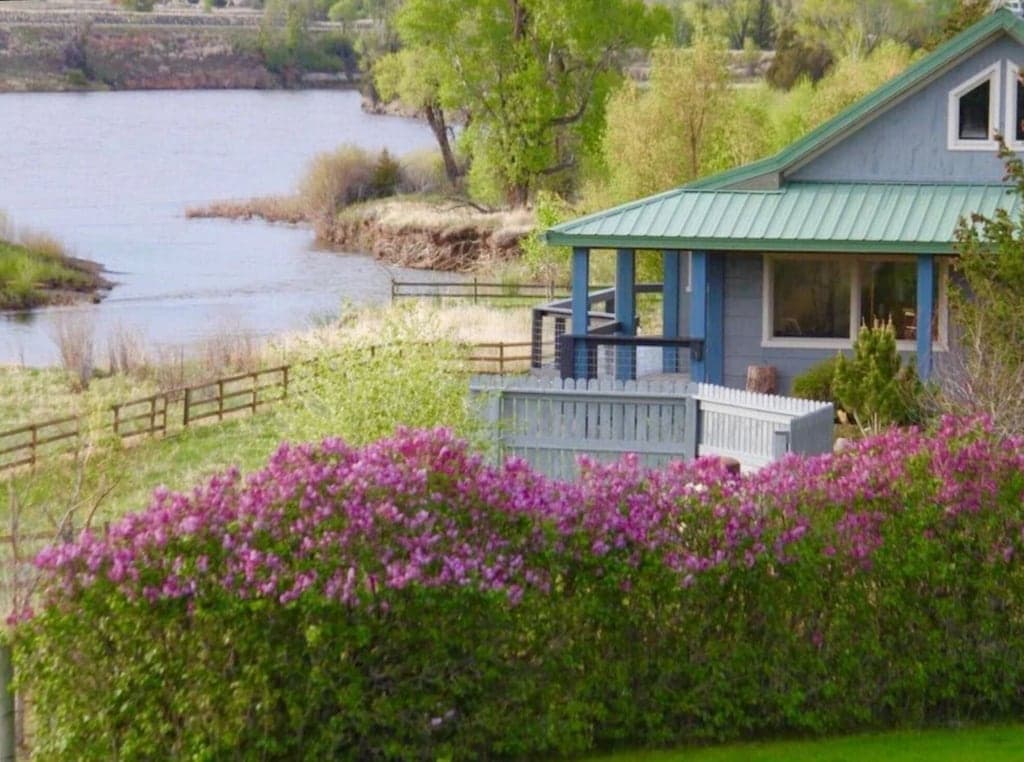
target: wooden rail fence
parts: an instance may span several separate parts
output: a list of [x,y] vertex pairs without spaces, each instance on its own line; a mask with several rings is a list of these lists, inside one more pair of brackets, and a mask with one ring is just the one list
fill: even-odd
[[391,281],[391,301],[400,298],[437,298],[470,299],[475,303],[482,301],[544,298],[553,299],[570,294],[570,287],[564,284],[548,283],[544,284],[532,283],[505,283],[481,281],[476,278],[471,280],[459,281]]
[[65,417],[27,425],[0,433],[0,470],[27,465],[34,466],[40,456],[56,454],[72,450],[79,437],[80,423],[78,417]]
[[[110,419],[101,424],[98,434],[107,429],[123,441],[161,436],[210,420],[221,421],[240,414],[254,414],[261,408],[287,399],[294,366],[283,365],[235,375],[192,386],[165,391],[115,404],[110,407]],[[40,459],[74,451],[80,440],[82,421],[79,417],[67,417],[26,425],[0,432],[0,472],[25,466],[34,467]],[[460,360],[473,373],[504,375],[528,370],[531,359],[531,342],[498,342],[463,345]]]

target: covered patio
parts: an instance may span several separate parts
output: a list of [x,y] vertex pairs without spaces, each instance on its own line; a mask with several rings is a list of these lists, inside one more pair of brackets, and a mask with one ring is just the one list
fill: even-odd
[[[548,244],[572,246],[572,292],[568,331],[560,339],[560,369],[563,377],[591,378],[596,376],[595,348],[606,345],[614,356],[614,377],[622,381],[637,377],[637,348],[654,346],[660,352],[662,373],[687,372],[693,381],[737,386],[735,369],[726,373],[730,359],[803,366],[851,345],[858,325],[873,319],[892,319],[897,308],[903,324],[900,349],[915,356],[920,376],[930,377],[934,352],[946,349],[945,259],[954,254],[956,224],[975,211],[991,216],[998,208],[1012,209],[1016,198],[1002,185],[796,182],[772,189],[732,190],[679,189],[556,226],[547,232]],[[660,250],[663,264],[661,335],[638,336],[636,314],[636,251]],[[805,288],[813,290],[842,289],[833,308],[842,327],[801,332],[797,319],[785,316],[783,301]],[[598,248],[615,250],[616,266],[611,318],[594,327],[591,308],[590,257]],[[895,275],[900,275],[903,295],[875,304],[876,279]],[[821,309],[824,297],[806,300]],[[850,280],[835,286],[827,279]]]

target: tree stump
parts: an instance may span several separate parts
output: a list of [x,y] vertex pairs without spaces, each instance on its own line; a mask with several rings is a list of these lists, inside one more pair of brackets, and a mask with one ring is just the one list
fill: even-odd
[[768,394],[775,394],[777,391],[777,372],[775,366],[755,365],[751,365],[747,367],[746,384],[746,391]]

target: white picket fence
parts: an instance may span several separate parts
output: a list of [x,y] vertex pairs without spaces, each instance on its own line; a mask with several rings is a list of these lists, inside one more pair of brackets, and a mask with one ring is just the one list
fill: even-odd
[[614,460],[626,453],[637,453],[645,465],[655,467],[674,460],[712,454],[737,459],[745,470],[757,469],[788,452],[811,454],[831,451],[833,410],[830,404],[759,394],[681,380],[626,381],[477,376],[471,380],[471,392],[479,399],[495,440],[496,450],[503,456],[521,456],[542,472],[556,478],[575,478],[577,457],[583,453],[599,460]]
[[801,399],[756,393],[708,384],[697,384],[691,392],[699,402],[699,432],[698,454],[736,458],[744,469],[759,468],[789,452],[815,454],[832,451],[834,410],[831,404]]

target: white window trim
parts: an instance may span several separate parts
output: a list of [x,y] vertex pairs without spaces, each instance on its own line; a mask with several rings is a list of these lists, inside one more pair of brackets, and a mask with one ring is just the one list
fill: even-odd
[[[851,349],[861,324],[860,303],[861,277],[859,264],[865,262],[906,262],[909,257],[916,264],[916,257],[876,255],[832,255],[764,254],[763,259],[762,298],[762,336],[761,347],[768,349],[819,349],[836,350]],[[843,261],[852,268],[850,295],[850,316],[851,336],[847,338],[817,338],[777,337],[773,335],[774,293],[774,263],[779,260],[820,261]],[[932,350],[940,352],[948,351],[948,259],[936,257],[936,276],[938,280],[938,292],[934,307],[938,316],[938,336],[932,340]],[[917,350],[917,340],[897,340],[897,350],[905,352],[912,352]]]
[[[998,144],[992,135],[1000,130],[1001,103],[1002,89],[1000,85],[1000,77],[1001,61],[988,67],[955,88],[948,94],[947,123],[947,146],[949,150],[990,151],[998,149]],[[975,139],[960,139],[959,134],[959,98],[974,89],[986,80],[991,82],[990,90],[989,119],[990,139],[985,140]]]
[[1018,117],[1024,118],[1024,115],[1017,115],[1017,85],[1021,70],[1019,66],[1011,61],[1007,61],[1007,68],[1005,94],[1005,122],[1003,134],[1008,147],[1014,150],[1024,150],[1024,141],[1016,139]]

